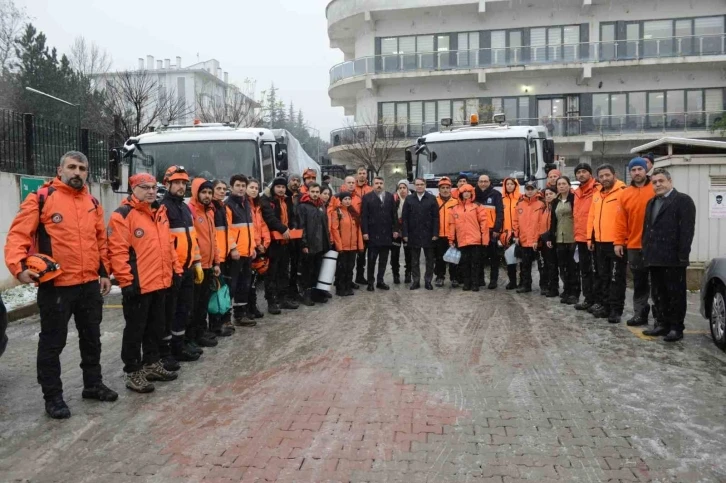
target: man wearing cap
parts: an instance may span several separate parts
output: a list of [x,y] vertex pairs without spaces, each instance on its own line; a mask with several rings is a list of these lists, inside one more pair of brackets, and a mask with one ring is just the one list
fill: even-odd
[[203,351],[194,341],[186,337],[187,321],[193,311],[194,285],[203,283],[204,273],[201,264],[201,259],[191,210],[184,200],[189,178],[188,174],[183,166],[172,166],[165,172],[164,181],[167,192],[161,201],[166,209],[171,234],[182,271],[181,278],[172,288],[166,298],[167,316],[165,337],[160,349],[164,365],[168,368],[176,366],[176,361],[197,361]]
[[464,174],[459,174],[456,181],[456,188],[452,189],[452,196],[453,198],[458,200],[459,198],[459,192],[460,188],[466,184],[468,184],[468,177]]
[[435,267],[434,271],[436,276],[435,285],[438,287],[443,287],[445,282],[446,268],[449,267],[449,274],[452,288],[456,288],[458,284],[455,264],[448,264],[442,259],[449,248],[449,243],[453,238],[451,231],[450,221],[452,214],[450,209],[458,204],[458,200],[452,197],[452,191],[451,180],[447,177],[442,177],[438,183],[439,194],[436,198],[438,206],[439,216],[439,239],[434,242],[435,250]]
[[[400,254],[402,247],[404,252],[404,283],[411,283],[411,253],[409,245],[400,237],[394,239],[391,248],[391,266],[394,284],[400,284]],[[396,191],[393,195],[397,218],[397,223],[396,231],[400,233],[402,229],[403,206],[409,194],[408,179],[403,179],[398,182]]]
[[497,288],[499,274],[500,256],[498,244],[499,236],[502,229],[504,217],[504,207],[501,193],[493,186],[488,175],[481,175],[478,180],[475,190],[475,201],[484,207],[487,211],[490,222],[490,226],[494,226],[490,230],[489,245],[482,248],[482,256],[480,286],[485,285],[484,268],[484,260],[487,260],[490,267],[490,282],[487,289],[493,290]]
[[112,272],[122,291],[122,301],[125,324],[122,341],[121,358],[124,364],[123,370],[127,389],[142,393],[154,392],[153,381],[171,381],[177,379],[177,373],[166,369],[161,361],[159,345],[164,336],[166,296],[175,279],[182,271],[172,240],[165,206],[161,205],[156,201],[157,185],[155,177],[145,172],[129,178],[132,194],[122,201],[121,205],[111,216],[107,232]]
[[648,268],[643,264],[642,249],[642,242],[643,226],[647,204],[655,195],[647,173],[647,163],[644,158],[638,157],[630,161],[628,168],[631,176],[631,184],[620,193],[620,208],[617,215],[615,230],[614,248],[616,256],[626,259],[633,277],[634,290],[633,297],[634,316],[626,322],[628,326],[638,326],[647,325],[650,308],[648,301],[650,292]]
[[57,169],[57,177],[26,197],[8,232],[5,245],[5,263],[10,273],[23,284],[36,283],[39,274],[24,266],[34,244],[37,253],[53,257],[60,266],[61,273],[54,278],[39,285],[37,299],[40,316],[40,328],[37,357],[37,379],[42,388],[46,411],[51,418],[62,419],[72,416],[64,400],[61,374],[60,355],[66,344],[69,320],[73,315],[78,332],[84,388],[81,397],[106,401],[114,401],[119,396],[103,384],[100,361],[101,352],[100,327],[102,316],[103,297],[110,292],[109,265],[103,209],[95,198],[91,196],[86,185],[89,164],[85,154],[75,151],[64,154]]
[[594,280],[594,258],[588,247],[587,241],[592,237],[587,231],[587,222],[594,193],[600,186],[592,175],[592,167],[587,163],[580,163],[575,168],[575,176],[580,184],[574,192],[574,231],[579,261],[578,265],[580,286],[575,295],[579,298],[580,290],[584,297],[583,302],[576,304],[574,309],[584,311],[590,309],[594,304],[593,284]]
[[303,180],[303,184],[300,188],[300,192],[301,196],[308,193],[309,188],[311,184],[316,183],[317,177],[317,172],[311,168],[306,168],[302,176]]

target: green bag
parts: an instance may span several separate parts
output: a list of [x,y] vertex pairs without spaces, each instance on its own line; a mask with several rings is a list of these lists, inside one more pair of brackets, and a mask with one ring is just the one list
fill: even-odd
[[222,316],[231,310],[232,304],[229,288],[228,285],[220,278],[218,276],[212,286],[212,294],[208,304],[208,314],[213,315]]

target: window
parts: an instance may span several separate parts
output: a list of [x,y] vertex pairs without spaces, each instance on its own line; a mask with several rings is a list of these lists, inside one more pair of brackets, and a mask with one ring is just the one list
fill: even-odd
[[437,35],[437,42],[438,62],[439,68],[445,69],[451,67],[450,46],[450,39],[449,35]]
[[504,113],[507,120],[513,121],[517,119],[517,98],[504,98]]
[[436,131],[439,125],[439,121],[436,116],[436,102],[425,102],[424,107],[424,124],[425,122],[424,133],[429,132]]
[[398,52],[401,58],[401,70],[416,70],[418,67],[418,62],[416,52],[416,38],[412,36],[410,37],[402,37],[398,39]]
[[435,67],[434,52],[434,35],[423,35],[416,38],[417,50],[420,60],[420,65],[422,69],[432,69]]
[[403,137],[407,135],[408,129],[408,103],[396,103],[396,128],[393,136],[399,137]]
[[712,17],[696,18],[694,22],[694,28],[696,37],[694,40],[699,44],[694,47],[697,53],[710,55],[723,53],[724,45],[723,41],[724,29],[724,16]]
[[628,129],[635,130],[642,130],[644,123],[644,116],[647,112],[646,107],[646,92],[634,92],[632,93],[628,93],[628,113],[626,125]]
[[673,49],[673,20],[659,20],[657,21],[649,21],[643,22],[643,51],[642,55],[645,57],[664,57],[672,55]]
[[441,119],[447,118],[452,119],[451,105],[451,101],[447,100],[442,100],[438,102],[438,122],[440,123]]
[[666,92],[667,111],[668,115],[666,120],[668,128],[684,128],[685,124],[685,117],[683,113],[685,112],[685,92],[682,90],[674,90]]
[[460,67],[469,67],[478,65],[479,47],[479,32],[472,32],[470,33],[458,33],[458,41],[457,64]]
[[561,46],[562,40],[562,32],[561,28],[548,28],[548,55],[549,60],[558,60],[562,58],[562,50]]
[[381,67],[384,72],[393,72],[398,70],[399,59],[398,54],[398,39],[394,37],[395,38],[383,38],[381,41]]
[[453,101],[453,122],[457,124],[463,124],[466,118],[464,101]]
[[678,20],[675,22],[676,50],[677,55],[692,55],[693,51],[693,41],[692,37],[693,33],[693,21],[689,19],[687,20]]
[[422,135],[423,125],[423,102],[409,102],[409,112],[410,136],[417,137]]
[[381,119],[379,120],[379,124],[383,124],[388,125],[393,123],[395,119],[395,107],[394,103],[383,103],[381,106]]
[[579,58],[580,28],[577,24],[574,26],[566,26],[563,28],[564,34],[563,57],[565,61],[572,61]]
[[519,102],[517,119],[520,121],[518,124],[523,125],[529,125],[529,97],[520,97],[518,100]]
[[693,91],[687,91],[686,98],[686,112],[688,113],[686,121],[688,127],[693,127],[702,126],[704,121],[704,93],[700,90]]
[[546,48],[547,36],[545,28],[532,28],[530,31],[530,60],[533,62],[541,62],[545,61],[547,57],[546,52]]
[[663,92],[648,92],[648,126],[651,128],[662,128],[664,125],[664,120],[663,118],[665,97]]
[[612,60],[616,58],[616,45],[615,24],[601,24],[600,45],[599,55],[601,60]]
[[706,117],[707,127],[710,127],[717,119],[722,117],[724,109],[723,100],[723,89],[708,89],[704,91]]

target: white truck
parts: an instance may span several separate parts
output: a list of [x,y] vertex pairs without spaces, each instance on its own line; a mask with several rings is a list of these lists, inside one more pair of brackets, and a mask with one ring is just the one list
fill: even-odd
[[[500,189],[504,178],[509,177],[517,178],[522,187],[525,181],[535,179],[542,188],[545,184],[546,172],[554,166],[554,141],[549,137],[545,128],[541,126],[511,126],[507,124],[503,114],[495,114],[493,124],[479,124],[476,115],[472,115],[471,124],[424,135],[418,139],[415,145],[406,150],[406,164],[409,181],[415,177],[427,180],[427,189],[435,193],[438,181],[443,177],[450,177],[455,186],[457,177],[462,174],[467,176],[470,184],[475,185],[479,175],[488,175],[493,185]],[[451,127],[451,119],[445,119],[441,121],[444,127]]]
[[116,192],[128,193],[128,177],[146,171],[161,180],[166,170],[172,165],[183,166],[192,178],[199,176],[209,179],[215,178],[227,181],[234,174],[240,173],[259,179],[263,185],[272,180],[277,173],[287,169],[287,146],[277,141],[270,130],[259,128],[236,128],[233,124],[196,123],[192,126],[165,126],[155,131],[130,138],[123,147],[110,149],[109,177]]

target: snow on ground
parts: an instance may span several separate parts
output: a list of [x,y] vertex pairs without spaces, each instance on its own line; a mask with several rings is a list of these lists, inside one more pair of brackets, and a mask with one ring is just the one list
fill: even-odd
[[2,299],[8,311],[34,303],[36,299],[37,287],[30,285],[20,285],[2,292]]

